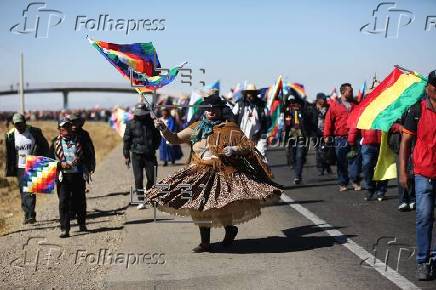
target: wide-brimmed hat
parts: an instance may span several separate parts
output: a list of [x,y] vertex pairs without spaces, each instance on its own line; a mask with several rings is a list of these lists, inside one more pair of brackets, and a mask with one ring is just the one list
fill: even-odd
[[[206,97],[203,102],[202,105],[208,105],[214,107],[222,107],[226,106],[226,102],[217,94],[213,94],[213,95]],[[205,109],[207,109],[206,107]]]
[[148,107],[145,103],[139,103],[135,105],[134,114],[136,116],[140,116],[138,117],[144,116],[148,114],[149,114],[150,109]]
[[82,114],[76,113],[74,113],[69,116],[69,120],[73,122],[74,121],[82,121],[83,119],[81,115]]
[[242,89],[242,92],[243,94],[251,92],[249,93],[257,93],[260,91],[256,88],[255,84],[251,83],[247,84],[247,85],[243,91]]

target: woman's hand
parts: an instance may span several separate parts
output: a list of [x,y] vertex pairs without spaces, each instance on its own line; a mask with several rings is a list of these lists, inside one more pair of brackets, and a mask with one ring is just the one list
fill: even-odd
[[239,149],[238,146],[226,146],[223,150],[223,154],[228,157],[229,157],[237,153]]
[[72,167],[70,163],[66,162],[61,162],[61,168],[64,169],[71,169]]
[[164,121],[160,120],[162,119],[157,118],[155,119],[154,120],[154,125],[157,129],[161,131],[165,131],[167,130],[167,126],[165,125]]
[[212,155],[206,159],[202,159],[202,163],[204,164],[211,165],[213,169],[218,169],[220,162],[220,161],[219,157],[215,156],[216,155]]

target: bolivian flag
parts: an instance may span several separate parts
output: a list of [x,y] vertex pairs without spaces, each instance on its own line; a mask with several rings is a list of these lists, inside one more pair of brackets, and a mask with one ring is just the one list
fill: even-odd
[[426,78],[415,72],[405,71],[396,66],[394,70],[369,94],[361,102],[358,106],[353,109],[348,120],[348,128],[371,129],[375,129],[382,130],[382,139],[378,159],[373,178],[375,180],[384,180],[397,178],[397,171],[395,161],[395,155],[389,147],[387,138],[388,132],[394,122],[400,118],[408,108],[414,104],[424,96],[426,82]]
[[370,93],[366,97],[358,106],[353,109],[348,120],[348,128],[371,129],[377,129],[388,132],[394,122],[399,119],[408,108],[419,100],[424,96],[424,91],[426,84],[426,78],[415,72],[404,72],[397,67]]

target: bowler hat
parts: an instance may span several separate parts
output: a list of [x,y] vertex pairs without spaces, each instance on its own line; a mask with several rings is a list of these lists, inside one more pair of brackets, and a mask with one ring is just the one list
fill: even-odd
[[149,109],[145,103],[139,103],[135,105],[134,114],[136,116],[144,116],[148,114],[149,114]]

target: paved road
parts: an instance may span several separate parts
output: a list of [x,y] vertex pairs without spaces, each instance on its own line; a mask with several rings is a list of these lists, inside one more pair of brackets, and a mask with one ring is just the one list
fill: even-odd
[[[338,192],[334,175],[318,178],[313,162],[313,155],[309,156],[304,173],[304,185],[296,187],[289,184],[292,177],[290,168],[286,164],[284,151],[269,151],[269,158],[276,181],[286,186],[286,191],[280,203],[264,208],[262,216],[239,227],[240,232],[233,247],[229,249],[221,248],[220,243],[224,233],[222,229],[212,230],[213,253],[193,254],[190,250],[199,243],[198,229],[190,223],[174,223],[174,217],[158,212],[155,223],[153,209],[139,210],[128,206],[128,189],[133,179],[131,171],[126,169],[122,162],[121,150],[117,147],[98,167],[88,200],[89,233],[83,234],[73,231],[70,239],[59,239],[57,200],[55,195],[38,201],[38,225],[24,226],[9,234],[0,238],[0,289],[233,289],[382,289],[413,288],[436,289],[436,282],[417,282],[414,278],[414,256],[408,259],[406,250],[402,252],[398,272],[396,272],[399,247],[408,250],[415,245],[414,212],[400,213],[396,210],[397,202],[395,186],[389,189],[388,200],[381,202],[364,202],[362,192]],[[56,249],[61,249],[64,254],[56,260],[40,260],[37,269],[30,257],[36,257],[39,250],[47,249],[47,244],[38,244],[41,239]],[[384,261],[387,242],[396,237],[396,243],[390,246],[387,272],[381,260],[374,265],[371,254]],[[179,165],[172,167],[159,167],[159,179],[184,165]],[[376,254],[371,250],[379,237],[387,237],[379,242]],[[190,221],[176,217],[175,221]],[[32,244],[24,245],[33,237]]]
[[[125,289],[316,289],[389,289],[418,287],[428,289],[436,289],[436,282],[417,282],[414,278],[414,258],[413,254],[414,238],[414,212],[400,213],[396,210],[397,202],[395,187],[390,188],[385,202],[367,202],[363,200],[364,192],[338,192],[334,175],[318,177],[313,162],[313,155],[309,156],[304,173],[304,185],[297,187],[290,185],[291,170],[285,163],[284,151],[271,151],[268,156],[277,182],[288,186],[282,203],[264,208],[262,216],[239,227],[240,233],[232,249],[223,249],[219,243],[223,236],[223,229],[212,230],[212,242],[215,249],[213,253],[194,254],[190,251],[198,242],[199,236],[197,228],[191,224],[172,222],[188,220],[157,212],[158,223],[154,221],[154,209],[138,210],[131,208],[126,211],[127,220],[124,226],[125,236],[118,250],[123,253],[149,254],[158,258],[130,265],[113,265],[104,280],[106,288]],[[386,270],[384,265],[387,243],[396,237],[398,242],[390,247],[387,265],[391,267]],[[159,170],[159,178],[179,168],[161,168]],[[382,260],[373,265],[371,253]],[[397,272],[398,250],[403,247]],[[387,237],[380,240],[374,253],[374,245],[380,237]],[[368,263],[361,262],[368,258]]]

